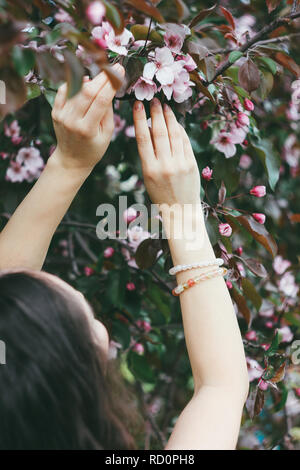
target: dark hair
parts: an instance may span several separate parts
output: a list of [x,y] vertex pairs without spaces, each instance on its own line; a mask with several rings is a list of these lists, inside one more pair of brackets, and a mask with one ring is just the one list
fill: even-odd
[[115,413],[102,362],[102,351],[94,340],[87,315],[78,301],[64,289],[49,281],[44,274],[25,272],[8,272],[0,275],[0,339],[6,343],[6,365],[0,365],[0,449],[117,449],[134,448],[133,441],[121,420]]

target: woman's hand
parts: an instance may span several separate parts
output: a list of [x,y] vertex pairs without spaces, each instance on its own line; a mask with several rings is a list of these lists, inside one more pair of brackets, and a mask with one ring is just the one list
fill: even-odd
[[[67,85],[63,84],[58,91],[52,113],[53,122],[57,140],[57,146],[54,157],[65,168],[91,170],[101,160],[107,149],[111,139],[114,129],[114,124],[112,102],[115,95],[116,91],[111,84],[107,75],[103,72],[90,81],[85,80],[81,90],[77,95],[70,99],[67,99]],[[124,71],[123,67],[119,65],[115,65],[115,70],[124,76]]]
[[151,199],[156,204],[166,204],[169,206],[176,204],[200,204],[200,176],[196,160],[188,137],[183,127],[178,123],[174,114],[169,106],[164,104],[164,110],[156,97],[151,104],[151,111],[152,129],[149,129],[146,114],[142,102],[137,101],[134,106],[134,118],[136,137],[141,160],[146,188]]

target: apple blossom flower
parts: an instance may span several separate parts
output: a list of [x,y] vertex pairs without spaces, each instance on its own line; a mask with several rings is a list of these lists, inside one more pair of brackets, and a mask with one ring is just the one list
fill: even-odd
[[265,324],[266,328],[271,329],[273,328],[273,322],[271,321],[267,321]]
[[112,257],[115,251],[113,247],[108,247],[104,250],[103,254],[104,258],[106,258],[107,259]]
[[20,135],[20,130],[21,130],[17,120],[15,120],[9,125],[5,124],[4,127],[4,132],[5,136],[10,137],[12,142],[14,145],[18,145],[22,140],[22,138]]
[[267,382],[262,379],[259,382],[258,386],[260,390],[265,391],[268,389],[269,385]]
[[197,64],[196,63],[190,54],[185,54],[187,55],[179,55],[176,59],[184,62],[184,67],[189,73],[197,68]]
[[125,135],[129,138],[135,138],[136,134],[135,133],[135,128],[132,124],[132,126],[127,126],[125,129]]
[[129,223],[133,221],[137,218],[138,214],[136,210],[134,208],[130,207],[124,211],[123,214],[123,218],[126,223]]
[[241,123],[238,127],[236,124],[232,124],[230,127],[229,134],[230,134],[230,138],[233,144],[244,144],[245,140],[245,138],[247,135],[248,129],[246,126],[242,126]]
[[74,21],[72,17],[64,10],[60,8],[56,14],[55,13],[54,17],[57,22],[64,23],[62,22],[74,24]]
[[[189,73],[183,68],[183,64],[178,60],[174,69],[174,81],[172,85],[173,93],[173,98],[176,103],[181,103],[189,99],[192,95],[192,89],[191,87],[195,85],[190,79]],[[163,92],[169,86],[163,87]],[[177,71],[175,67],[176,67],[177,65]],[[166,94],[165,92],[166,96],[169,96]]]
[[258,223],[263,224],[265,223],[266,218],[265,214],[261,213],[252,213],[252,216]]
[[239,112],[237,115],[237,121],[240,125],[245,126],[249,126],[250,123],[249,118],[245,113]]
[[251,382],[261,377],[263,373],[263,369],[257,361],[248,357],[246,358],[248,371],[249,381]]
[[278,287],[280,291],[284,294],[289,297],[294,298],[296,297],[299,290],[299,286],[295,283],[295,276],[290,272],[285,272],[278,282]]
[[239,165],[242,169],[247,169],[251,166],[252,162],[252,160],[250,156],[246,154],[242,154],[240,158]]
[[245,335],[245,338],[250,341],[257,341],[257,335],[255,331],[253,330],[248,331]]
[[10,181],[11,182],[23,182],[27,177],[28,173],[25,167],[23,166],[19,163],[15,161],[11,161],[10,165],[7,169],[6,174],[6,180]]
[[210,181],[212,177],[213,172],[212,168],[211,170],[208,166],[203,169],[201,174],[202,176],[205,180]]
[[219,225],[219,232],[222,236],[229,237],[231,236],[232,232],[232,227],[227,223],[222,223],[220,224]]
[[154,60],[145,64],[143,73],[143,77],[153,81],[155,75],[157,79],[162,85],[169,85],[173,83],[175,77],[174,76],[173,68],[174,60],[172,53],[168,47],[164,47],[162,48],[156,48],[155,53]]
[[292,332],[288,326],[281,327],[283,328],[278,329],[278,332],[280,336],[281,342],[290,342],[293,340],[294,336]]
[[126,285],[126,289],[129,291],[134,291],[136,288],[135,284],[132,282],[128,282]]
[[9,154],[5,152],[0,152],[0,156],[3,160],[8,158]]
[[138,80],[132,88],[132,92],[134,90],[136,99],[142,101],[146,99],[146,100],[151,101],[157,91],[157,86],[152,79],[149,79],[143,76],[138,79]]
[[215,145],[216,149],[223,153],[224,153],[226,158],[229,158],[234,156],[236,152],[236,147],[232,140],[232,137],[230,133],[224,132],[220,132],[218,136],[214,139],[212,139],[210,143]]
[[105,7],[101,1],[95,1],[91,3],[87,7],[86,11],[86,15],[88,19],[92,24],[96,25],[101,23],[106,12],[106,8]]
[[277,255],[274,259],[273,264],[273,268],[277,274],[281,275],[291,266],[291,262],[288,260],[282,259],[284,258],[280,255]]
[[111,339],[109,343],[108,360],[116,359],[117,358],[118,350],[122,348],[122,345],[119,343],[112,340]]
[[244,107],[247,111],[251,111],[250,112],[254,110],[254,104],[250,99],[246,98],[245,97],[244,103]]
[[291,121],[299,121],[300,119],[300,117],[299,106],[294,103],[290,102],[286,110],[286,114],[287,118]]
[[298,145],[298,140],[296,135],[294,134],[290,134],[285,141],[283,149],[283,156],[290,167],[295,168],[297,168],[299,164],[300,158],[300,149]]
[[298,79],[292,83],[291,87],[294,91],[292,94],[292,104],[296,105],[300,104],[300,80]]
[[141,242],[150,237],[150,233],[146,231],[144,231],[142,227],[141,227],[137,225],[131,228],[128,228],[127,233],[128,243],[131,248],[135,252]]
[[40,150],[34,147],[25,147],[20,149],[16,157],[16,162],[22,165],[23,164],[26,170],[28,170],[31,174],[35,175],[37,171],[44,167],[44,162],[40,155]]
[[144,346],[140,343],[136,343],[132,346],[132,350],[138,354],[141,355],[144,353]]
[[126,47],[131,39],[133,39],[133,36],[131,32],[125,28],[122,34],[116,36],[113,28],[109,22],[104,21],[101,26],[96,26],[92,31],[92,36],[97,43],[100,47],[107,48],[116,53],[120,55],[127,55],[128,51]]
[[171,31],[167,31],[164,35],[164,41],[167,47],[175,54],[180,53],[184,42],[184,38],[180,35],[172,32]]
[[115,140],[117,136],[124,128],[126,124],[126,120],[121,118],[121,116],[115,113],[114,114],[114,132],[112,138],[113,142]]
[[85,276],[89,277],[94,274],[94,269],[90,268],[92,267],[85,266],[84,268],[84,272]]
[[150,323],[148,321],[144,320],[137,320],[136,322],[137,326],[143,330],[147,333],[150,332],[152,328]]
[[256,197],[264,197],[266,194],[266,187],[261,185],[262,186],[257,186],[253,187],[250,191],[250,194]]

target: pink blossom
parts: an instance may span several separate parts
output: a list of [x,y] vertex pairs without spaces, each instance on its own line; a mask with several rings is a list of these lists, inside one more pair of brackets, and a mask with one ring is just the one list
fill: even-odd
[[100,47],[107,48],[116,53],[120,55],[127,55],[128,52],[126,47],[131,39],[133,39],[133,36],[131,32],[125,28],[121,35],[116,36],[114,30],[109,22],[104,21],[101,26],[96,26],[92,31],[92,35],[95,41],[96,40]]
[[273,268],[277,274],[281,275],[291,266],[291,262],[288,260],[282,259],[284,258],[280,255],[279,255],[275,257],[273,263]]
[[240,127],[242,126],[241,124],[238,128],[236,125],[232,124],[230,128],[230,138],[232,143],[235,144],[243,144],[247,135],[248,129],[247,127]]
[[219,225],[219,232],[222,236],[229,237],[231,236],[232,232],[232,227],[227,223],[222,223],[220,224]]
[[184,67],[189,73],[197,68],[197,65],[193,58],[192,58],[190,54],[185,54],[187,55],[181,55],[177,57],[177,59],[184,62]]
[[232,289],[233,287],[233,283],[232,285],[231,281],[227,280],[226,283],[226,284],[228,288],[228,289]]
[[273,322],[271,321],[267,321],[265,325],[267,327],[265,328],[272,329],[273,327]]
[[180,53],[184,42],[184,38],[180,35],[172,32],[171,31],[167,31],[164,36],[164,40],[167,47],[175,54]]
[[281,340],[281,342],[290,342],[292,341],[294,336],[292,332],[288,326],[285,326],[279,329],[278,328],[278,332],[280,336]]
[[208,166],[203,169],[201,175],[202,173],[202,176],[205,180],[210,181],[212,177],[213,172],[212,168],[211,170]]
[[5,136],[10,137],[12,142],[14,145],[18,145],[22,140],[22,138],[20,135],[20,130],[21,130],[17,120],[15,120],[9,125],[5,124],[4,127],[4,132]]
[[124,211],[123,214],[123,218],[126,223],[129,223],[136,219],[138,215],[137,211],[134,208],[130,207]]
[[3,160],[8,158],[9,154],[5,152],[0,152],[0,156]]
[[246,359],[247,363],[249,380],[251,382],[261,377],[263,373],[263,369],[257,361],[248,357]]
[[101,23],[105,15],[106,11],[105,7],[101,1],[95,1],[91,3],[87,7],[86,11],[86,15],[88,19],[92,24],[96,25]]
[[295,105],[297,104],[291,102],[286,110],[286,114],[287,118],[291,121],[299,121],[300,119],[300,114],[298,105]]
[[252,213],[252,216],[258,223],[263,224],[265,223],[266,218],[265,214],[261,213]]
[[[181,103],[189,99],[192,95],[192,89],[191,87],[195,85],[190,79],[189,73],[183,68],[182,62],[178,61],[174,67],[173,66],[174,72],[174,81],[172,85],[173,93],[173,98],[176,103]],[[163,90],[167,97],[166,91],[163,85]]]
[[174,59],[172,53],[168,47],[161,48],[155,48],[155,56],[153,61],[147,63],[144,68],[143,75],[144,77],[152,81],[155,75],[157,79],[162,85],[171,85],[174,81],[174,73],[173,69]]
[[247,111],[251,111],[250,112],[254,110],[254,104],[250,99],[246,98],[245,97],[244,103],[244,107]]
[[28,174],[27,170],[20,163],[12,161],[7,169],[6,174],[6,178],[8,181],[15,182],[22,182],[27,179]]
[[269,349],[271,345],[268,343],[263,343],[262,342],[261,347],[266,351]]
[[230,134],[226,132],[220,132],[220,134],[210,142],[215,145],[216,149],[223,153],[224,153],[226,158],[229,158],[234,156],[236,152],[236,147],[233,142],[232,139],[231,134]]
[[111,258],[114,254],[115,251],[113,247],[108,247],[104,250],[103,254],[104,258],[109,259],[107,258]]
[[141,242],[146,239],[150,237],[150,233],[146,231],[144,231],[142,227],[138,226],[135,226],[131,228],[128,228],[127,233],[128,243],[131,248],[135,251]]
[[124,128],[126,124],[126,120],[121,118],[121,116],[115,113],[114,114],[114,131],[113,135],[112,140],[115,140],[117,136]]
[[133,87],[132,88],[132,89],[135,93],[136,99],[140,100],[141,101],[145,100],[151,101],[157,91],[157,87],[153,80],[149,79],[145,77],[140,77]]
[[144,346],[140,343],[135,343],[132,348],[133,351],[140,355],[142,355],[144,352]]
[[299,286],[295,283],[295,279],[294,275],[290,272],[285,272],[278,282],[278,287],[280,291],[284,294],[289,297],[295,298],[296,297],[299,290]]
[[292,102],[295,106],[296,105],[300,104],[300,80],[298,79],[292,83],[291,87],[294,91],[292,94]]
[[255,331],[253,330],[248,331],[245,335],[245,338],[250,341],[257,341],[257,335]]
[[246,154],[242,154],[240,159],[239,166],[243,169],[247,169],[251,166],[252,162],[252,160],[250,156]]
[[266,194],[266,187],[264,186],[255,186],[250,190],[250,194],[256,197],[264,197]]
[[250,123],[249,118],[245,113],[239,112],[237,116],[238,123],[243,126],[249,126]]
[[297,136],[294,134],[290,134],[286,140],[284,144],[283,151],[283,155],[285,159],[290,167],[295,168],[298,166],[300,159],[300,149],[299,149]]
[[136,288],[135,284],[132,282],[128,282],[126,285],[126,289],[129,291],[134,291]]
[[34,147],[29,147],[25,148],[25,147],[20,149],[16,157],[16,162],[24,165],[25,169],[29,171],[33,175],[44,166],[44,162],[40,155],[40,150]]
[[267,382],[262,379],[259,382],[258,387],[259,385],[260,390],[265,391],[267,390],[269,386]]
[[57,13],[54,16],[56,21],[59,22],[63,23],[64,22],[74,24],[74,20],[73,19],[67,12],[62,9],[59,9]]
[[136,324],[137,324],[138,327],[142,329],[146,333],[150,332],[152,328],[150,323],[148,321],[144,320],[137,320]]
[[243,252],[243,248],[241,246],[237,248],[236,251],[239,256],[241,256]]
[[89,277],[94,274],[94,269],[91,268],[87,266],[84,267],[84,272],[85,276]]
[[125,135],[129,138],[135,138],[135,127],[133,126],[127,126],[125,129]]

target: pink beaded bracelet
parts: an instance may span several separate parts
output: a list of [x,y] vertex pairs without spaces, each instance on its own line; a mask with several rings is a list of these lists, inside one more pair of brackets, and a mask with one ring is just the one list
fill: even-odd
[[190,279],[174,288],[171,293],[175,296],[178,296],[185,291],[202,281],[207,280],[220,275],[224,276],[226,275],[228,270],[225,268],[219,268],[211,271],[207,273],[205,273],[194,278]]

